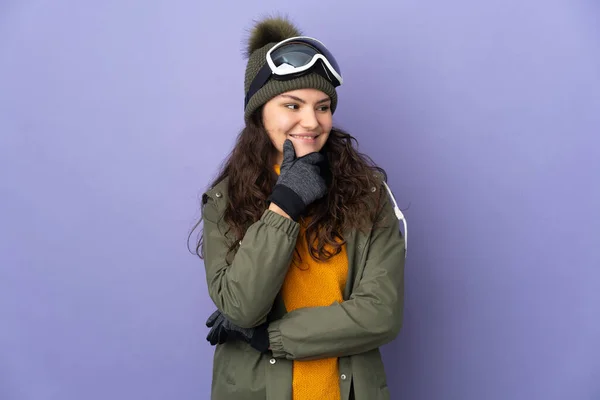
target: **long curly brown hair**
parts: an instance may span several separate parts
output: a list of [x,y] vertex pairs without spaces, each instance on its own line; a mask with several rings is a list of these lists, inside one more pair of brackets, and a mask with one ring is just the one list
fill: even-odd
[[[306,224],[304,230],[311,257],[316,260],[324,261],[339,253],[345,241],[342,233],[353,229],[364,230],[375,218],[378,192],[371,189],[376,186],[375,172],[381,172],[386,180],[385,171],[376,165],[371,158],[357,151],[358,143],[354,137],[341,129],[333,127],[322,151],[327,157],[328,170],[324,174],[328,188],[327,195],[310,206],[302,222]],[[277,179],[273,161],[274,148],[262,123],[261,108],[246,123],[245,127],[238,136],[235,146],[225,161],[218,175],[208,187],[213,187],[228,176],[228,201],[223,218],[235,240],[231,244],[230,251],[234,250],[249,226],[259,220],[268,205],[267,199]],[[194,253],[202,259],[203,232],[201,232]],[[198,227],[202,220],[201,218],[191,231]]]

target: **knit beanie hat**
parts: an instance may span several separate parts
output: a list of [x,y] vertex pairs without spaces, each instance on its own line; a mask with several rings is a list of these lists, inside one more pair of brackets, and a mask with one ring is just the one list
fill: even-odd
[[[244,93],[247,93],[252,82],[260,70],[266,63],[266,55],[271,48],[281,41],[292,37],[301,36],[301,31],[287,19],[280,17],[271,17],[263,20],[255,25],[251,32],[246,49],[248,60],[245,73]],[[333,113],[337,105],[337,94],[333,84],[318,74],[314,72],[289,80],[279,80],[271,79],[250,98],[244,112],[245,120],[249,119],[257,109],[276,96],[289,91],[307,88],[311,88],[319,90],[331,97],[331,112]]]

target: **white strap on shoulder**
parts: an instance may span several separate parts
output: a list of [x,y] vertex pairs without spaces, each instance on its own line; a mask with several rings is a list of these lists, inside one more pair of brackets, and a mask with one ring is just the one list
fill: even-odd
[[383,182],[390,197],[392,201],[394,206],[394,210],[395,214],[398,219],[398,220],[402,221],[404,228],[405,253],[405,257],[406,257],[407,249],[407,238],[408,234],[407,229],[407,222],[405,217],[401,210],[399,208],[396,200],[391,190],[385,181],[381,181]]

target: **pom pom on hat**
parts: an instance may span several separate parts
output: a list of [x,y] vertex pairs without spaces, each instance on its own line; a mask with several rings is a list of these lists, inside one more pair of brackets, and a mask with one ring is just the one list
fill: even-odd
[[251,31],[244,54],[246,58],[250,57],[253,52],[271,43],[277,43],[286,39],[302,35],[301,31],[288,19],[284,17],[268,17],[255,25]]

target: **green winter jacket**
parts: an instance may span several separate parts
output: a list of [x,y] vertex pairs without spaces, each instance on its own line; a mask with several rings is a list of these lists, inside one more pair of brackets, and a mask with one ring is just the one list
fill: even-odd
[[227,178],[203,194],[204,261],[209,294],[218,309],[235,324],[244,327],[254,327],[268,320],[271,351],[265,354],[260,353],[242,341],[233,341],[216,346],[214,353],[211,400],[291,400],[292,380],[292,361],[334,357],[339,357],[339,382],[341,390],[341,400],[349,400],[352,387],[355,400],[386,400],[390,398],[379,347],[393,340],[400,332],[403,315],[405,243],[384,185],[371,189],[379,192],[378,220],[384,222],[373,225],[368,233],[347,232],[348,276],[343,302],[321,307],[305,308],[287,312],[280,296],[280,290],[292,258],[300,224],[266,209],[260,220],[250,226],[232,254],[227,254],[232,239],[222,218],[228,200]]

